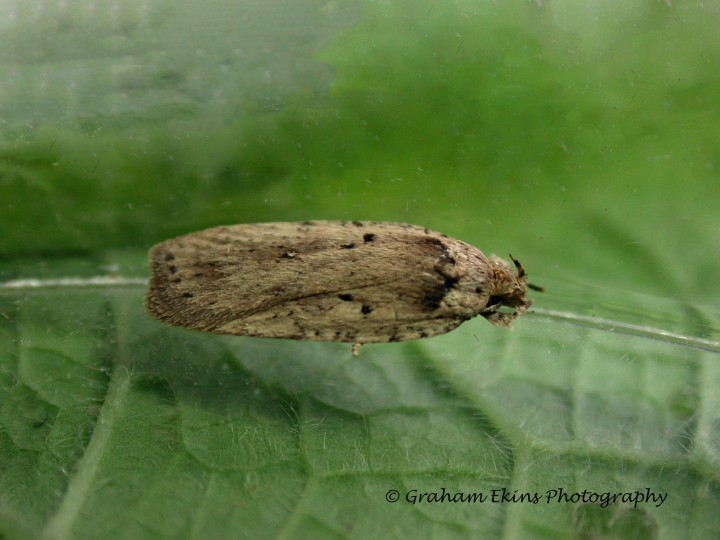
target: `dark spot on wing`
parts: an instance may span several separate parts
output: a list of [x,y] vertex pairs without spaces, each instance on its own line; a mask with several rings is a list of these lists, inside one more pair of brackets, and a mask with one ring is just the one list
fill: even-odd
[[350,294],[338,294],[338,298],[343,301],[351,301],[353,300],[353,296]]
[[361,309],[361,313],[365,315],[369,314],[373,311],[373,307],[369,305],[362,305]]
[[454,277],[450,277],[445,279],[444,284],[445,288],[448,289],[453,288],[458,281],[458,279]]
[[347,244],[342,244],[340,247],[343,249],[352,249],[355,247],[355,243],[349,243]]
[[455,259],[450,256],[445,245],[440,241],[434,238],[427,238],[427,242],[436,246],[443,250],[441,257],[435,265],[434,269],[442,279],[442,284],[437,284],[430,289],[425,296],[424,301],[424,308],[431,311],[439,308],[441,303],[450,290],[458,283],[459,279],[455,273]]
[[437,286],[425,295],[424,302],[424,306],[426,310],[432,311],[439,308],[442,301],[446,295],[448,291],[444,284]]
[[188,298],[193,298],[194,296],[194,294],[189,292],[186,292],[182,294],[183,297]]
[[423,239],[424,242],[428,244],[434,245],[438,247],[443,251],[447,251],[447,249],[444,243],[440,240],[434,237],[429,237],[431,238],[427,238]]
[[363,235],[363,239],[365,243],[373,242],[376,238],[376,235],[373,233],[367,233]]

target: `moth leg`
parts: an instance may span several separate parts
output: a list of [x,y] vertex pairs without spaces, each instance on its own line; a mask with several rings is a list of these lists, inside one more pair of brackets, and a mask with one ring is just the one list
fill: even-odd
[[511,328],[511,321],[519,315],[517,311],[510,313],[504,313],[496,311],[504,305],[500,301],[483,309],[480,313],[484,318],[494,325],[499,326],[503,326],[507,328]]
[[359,342],[355,342],[352,346],[352,353],[353,357],[359,357],[360,351],[360,349],[362,345],[363,344]]
[[499,308],[503,306],[500,302],[487,306],[478,313],[489,320],[491,316],[495,316],[496,313]]
[[533,302],[529,301],[517,307],[514,311],[507,313],[496,311],[503,305],[497,304],[489,307],[483,310],[480,314],[490,322],[497,326],[503,326],[508,328],[512,328],[511,323],[513,320],[521,316]]
[[494,325],[499,326],[503,326],[511,329],[511,321],[516,318],[515,313],[502,313],[494,310],[488,312],[480,313],[484,318]]

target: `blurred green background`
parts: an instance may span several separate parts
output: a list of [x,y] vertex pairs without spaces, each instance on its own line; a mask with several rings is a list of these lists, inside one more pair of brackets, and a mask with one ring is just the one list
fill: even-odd
[[337,1],[207,2],[131,1],[101,4],[78,0],[73,2],[12,3],[0,40],[2,79],[0,110],[3,117],[0,188],[3,258],[88,253],[120,248],[144,248],[170,236],[217,224],[314,218],[380,219],[420,223],[472,242],[483,250],[520,255],[536,281],[557,277],[700,302],[720,299],[717,268],[720,227],[720,114],[720,35],[716,32],[720,7],[712,3],[641,1],[580,5],[574,2],[364,2]]
[[[94,276],[147,277],[146,249],[165,238],[220,224],[311,219],[356,219],[400,221],[425,225],[504,256],[510,252],[522,261],[534,282],[545,286],[538,308],[657,328],[706,343],[705,351],[666,344],[660,334],[643,341],[598,329],[587,331],[528,314],[513,334],[499,334],[473,320],[452,336],[410,344],[371,347],[356,364],[344,346],[219,338],[158,326],[142,313],[142,287],[0,290],[0,338],[10,345],[0,358],[0,535],[17,538],[200,536],[201,530],[220,537],[333,537],[405,536],[420,529],[437,538],[486,533],[488,537],[703,537],[719,533],[720,409],[717,343],[720,338],[720,3],[681,1],[273,0],[0,1],[0,280]],[[620,489],[630,476],[644,487],[651,477],[671,495],[665,508],[607,510],[569,505],[525,512],[517,506],[395,508],[382,499],[388,486],[481,490],[487,484],[529,490],[577,484]],[[253,432],[252,445],[234,436]]]

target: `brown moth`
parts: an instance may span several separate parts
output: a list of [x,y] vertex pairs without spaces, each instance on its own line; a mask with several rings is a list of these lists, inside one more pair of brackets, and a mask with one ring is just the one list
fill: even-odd
[[510,327],[510,322],[526,311],[533,301],[525,296],[529,286],[522,265],[512,257],[517,273],[502,259],[492,254],[489,258],[473,246],[426,228],[402,223],[349,221],[304,221],[236,225],[213,228],[162,242],[150,250],[151,279],[146,298],[146,310],[154,317],[169,324],[216,333],[290,339],[354,342],[353,353],[357,355],[361,343],[388,342],[423,338],[448,332],[479,314],[495,325]]

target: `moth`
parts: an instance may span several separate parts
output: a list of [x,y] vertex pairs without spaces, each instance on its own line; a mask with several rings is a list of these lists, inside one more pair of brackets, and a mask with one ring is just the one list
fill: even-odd
[[449,332],[465,321],[479,315],[495,325],[507,327],[533,303],[526,295],[528,288],[542,290],[529,284],[523,266],[511,255],[515,269],[496,255],[487,256],[471,245],[424,227],[400,223],[360,221],[306,221],[250,224],[216,227],[165,241],[152,247],[149,253],[151,276],[145,304],[150,315],[168,324],[215,333],[286,339],[351,342],[356,356],[362,343],[391,342],[424,338]]

